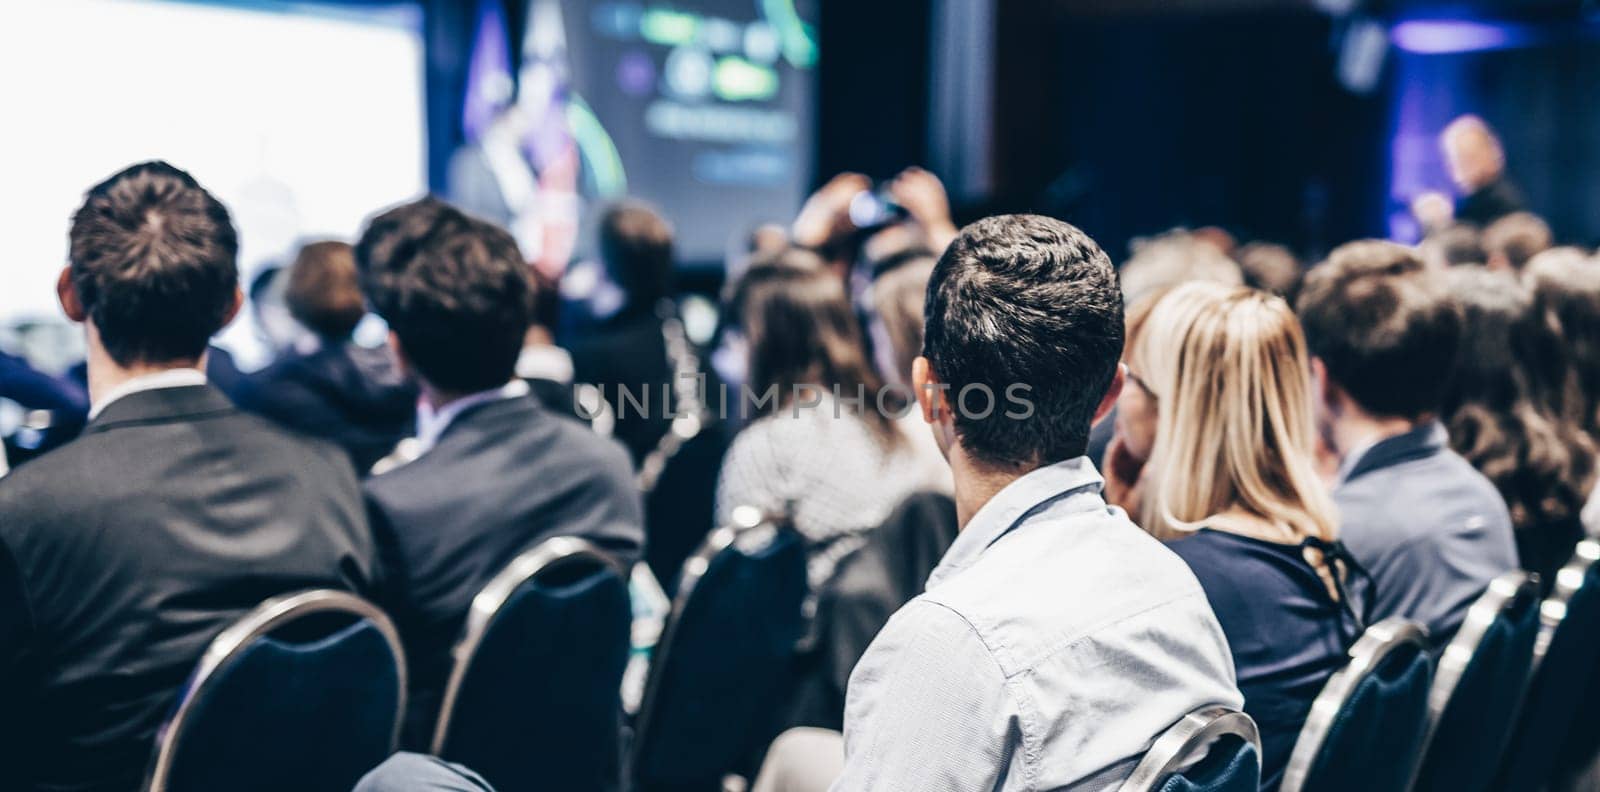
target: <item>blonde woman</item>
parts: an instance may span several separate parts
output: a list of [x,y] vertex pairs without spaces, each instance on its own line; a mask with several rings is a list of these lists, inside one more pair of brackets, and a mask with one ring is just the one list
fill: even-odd
[[1310,705],[1361,628],[1343,585],[1349,563],[1337,544],[1334,507],[1314,468],[1315,436],[1307,350],[1297,319],[1282,299],[1247,288],[1197,283],[1176,287],[1154,307],[1129,358],[1131,373],[1123,398],[1138,402],[1128,413],[1156,415],[1153,446],[1141,480],[1141,524],[1186,561],[1201,583],[1230,644],[1246,711],[1259,723],[1263,744],[1263,791],[1276,789]]

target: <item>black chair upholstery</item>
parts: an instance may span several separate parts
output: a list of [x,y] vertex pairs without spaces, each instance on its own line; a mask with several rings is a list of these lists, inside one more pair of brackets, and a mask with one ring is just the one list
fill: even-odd
[[817,591],[817,608],[812,628],[815,644],[803,659],[796,685],[796,701],[790,725],[842,730],[848,677],[870,644],[896,611],[923,591],[928,578],[955,539],[959,529],[954,502],[949,496],[934,492],[913,493],[894,510],[883,524],[864,534],[864,545],[839,560],[831,578]]
[[146,787],[151,792],[270,792],[290,789],[307,792],[347,792],[363,774],[384,760],[394,749],[404,706],[405,670],[400,644],[390,621],[373,605],[344,592],[316,590],[271,599],[223,631],[209,646],[171,716],[159,733]]
[[1368,628],[1350,651],[1351,663],[1332,676],[1316,700],[1294,747],[1281,788],[1282,792],[1349,792],[1404,792],[1409,785],[1425,739],[1428,722],[1427,706],[1432,667],[1425,630],[1416,624],[1394,616]]
[[436,755],[476,770],[500,792],[550,789],[617,790],[623,781],[621,677],[629,655],[631,611],[626,571],[620,563],[591,543],[572,537],[554,537],[521,554],[474,599],[462,636],[453,651],[455,661],[443,698],[431,748]]
[[1600,666],[1600,563],[1600,544],[1587,539],[1577,545],[1573,558],[1558,572],[1551,593],[1540,608],[1542,624],[1535,650],[1534,671],[1523,705],[1493,788],[1510,792],[1544,789],[1561,771],[1574,769],[1585,756],[1591,757],[1600,737],[1593,709],[1582,709],[1586,700],[1595,702],[1597,670]]
[[[789,527],[767,523],[750,527],[717,529],[684,566],[674,603],[650,669],[640,712],[632,770],[640,790],[717,790],[728,774],[750,774],[762,751],[776,733],[796,643],[802,632],[802,602],[806,592],[804,540]],[[753,550],[747,544],[770,532],[770,540]]]
[[1532,666],[1534,645],[1539,629],[1539,577],[1515,570],[1494,580],[1469,611],[1459,631],[1440,657],[1429,701],[1432,733],[1413,788],[1421,792],[1479,792],[1489,789],[1516,716]]
[[1158,738],[1118,792],[1256,792],[1260,782],[1261,760],[1259,735],[1256,725],[1245,713],[1223,707],[1210,707],[1190,713]]

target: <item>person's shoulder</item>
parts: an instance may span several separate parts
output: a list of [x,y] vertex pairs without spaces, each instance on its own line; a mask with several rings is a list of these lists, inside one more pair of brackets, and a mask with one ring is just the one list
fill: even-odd
[[263,417],[241,410],[233,416],[231,430],[239,442],[252,444],[260,453],[275,454],[284,462],[301,464],[316,474],[337,474],[341,479],[354,476],[354,469],[347,453],[330,441],[285,429]]
[[943,599],[923,594],[913,599],[894,613],[870,645],[862,661],[865,665],[891,668],[904,662],[904,656],[909,654],[924,658],[967,659],[987,658],[996,672],[1003,676],[1005,672],[982,633],[959,607]]

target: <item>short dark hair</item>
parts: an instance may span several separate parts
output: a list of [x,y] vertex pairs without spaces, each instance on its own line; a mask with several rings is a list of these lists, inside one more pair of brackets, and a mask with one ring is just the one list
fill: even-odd
[[431,195],[418,200],[389,209],[369,219],[354,248],[354,254],[363,292],[375,312],[383,317],[394,310],[386,301],[396,292],[395,282],[415,255],[418,243],[432,233],[443,217],[457,211],[447,203]]
[[627,307],[634,309],[652,309],[656,302],[670,295],[672,277],[674,234],[672,227],[658,212],[648,205],[638,201],[625,201],[609,207],[601,217],[599,227],[599,247],[600,257],[608,274],[627,296]]
[[310,330],[326,338],[343,340],[349,337],[366,313],[351,245],[337,241],[321,241],[302,246],[289,270],[284,300],[291,315]]
[[1377,416],[1414,419],[1439,409],[1447,389],[1461,337],[1460,316],[1448,293],[1411,248],[1387,242],[1367,240],[1342,245],[1308,275],[1299,298],[1298,310],[1310,352],[1323,361],[1329,377],[1365,410]]
[[[949,385],[953,402],[965,386],[986,386],[999,406],[981,418],[981,410],[954,409],[953,417],[962,448],[987,463],[1008,465],[1047,464],[1084,454],[1095,410],[1113,381],[1124,343],[1123,301],[1117,275],[1108,256],[1089,236],[1069,224],[1036,215],[1003,215],[980,220],[964,229],[937,262],[927,288],[923,353],[940,380]],[[1026,383],[1032,413],[1020,418],[1006,415],[1008,386]]]
[[120,365],[197,360],[203,353],[211,337],[227,323],[238,290],[237,237],[226,208],[186,173],[161,160],[133,165],[91,188],[72,220],[70,232],[70,277],[78,297],[109,355]]
[[385,212],[370,223],[357,246],[370,301],[398,337],[400,347],[421,378],[434,387],[456,393],[475,392],[501,386],[511,379],[533,312],[533,295],[528,268],[508,231],[469,216],[435,199],[425,199]]

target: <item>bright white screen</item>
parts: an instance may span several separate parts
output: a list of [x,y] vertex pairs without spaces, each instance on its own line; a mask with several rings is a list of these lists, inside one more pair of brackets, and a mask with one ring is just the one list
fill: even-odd
[[[0,31],[0,175],[0,223],[4,229],[4,258],[0,270],[0,322],[59,317],[52,284],[66,257],[68,220],[88,187],[131,163],[160,157],[187,171],[228,205],[240,234],[242,275],[248,277],[267,261],[281,261],[309,236],[351,239],[371,212],[422,193],[426,177],[423,129],[422,46],[414,13],[392,11],[331,14],[142,0],[54,0],[8,9]],[[226,335],[238,345],[249,347],[247,322],[236,322]]]

